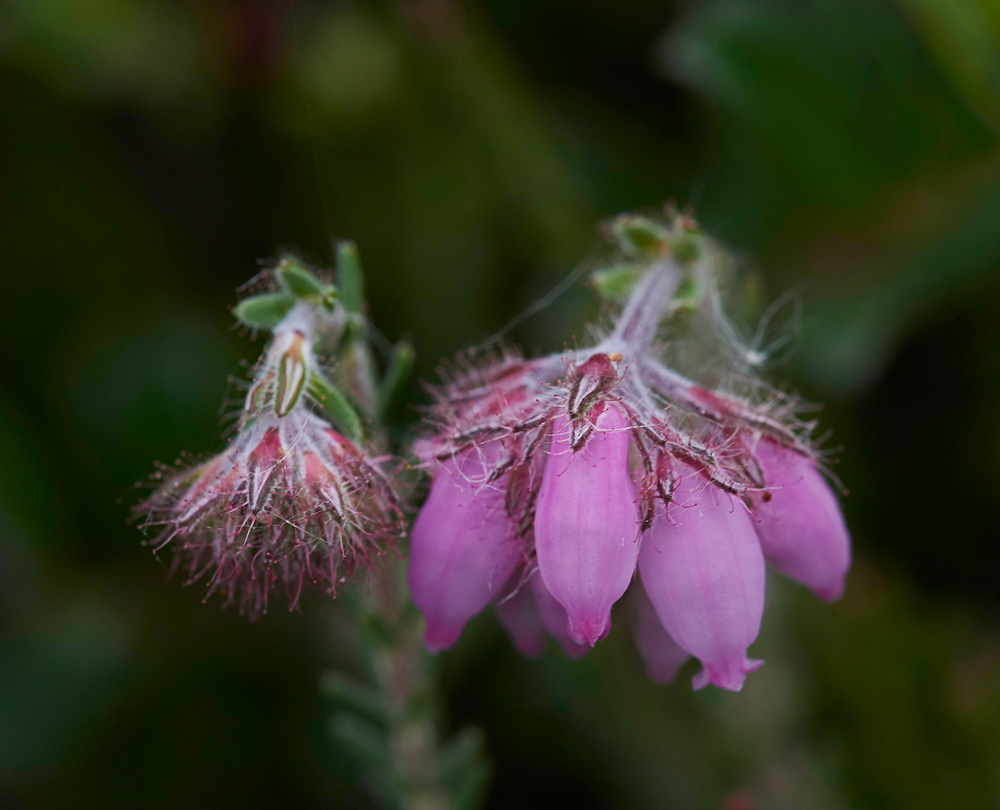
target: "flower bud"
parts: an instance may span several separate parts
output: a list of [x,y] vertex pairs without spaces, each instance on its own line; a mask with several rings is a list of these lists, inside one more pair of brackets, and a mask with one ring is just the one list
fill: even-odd
[[578,644],[594,644],[610,631],[610,607],[622,596],[633,576],[639,548],[637,493],[629,472],[628,457],[631,435],[622,412],[614,405],[605,405],[595,421],[593,431],[577,452],[572,449],[571,422],[563,415],[554,420],[550,449],[538,498],[534,525],[538,563],[546,588],[567,612],[569,636]]
[[751,519],[741,501],[713,485],[701,474],[677,462],[675,470],[683,471],[684,479],[677,484],[668,515],[658,514],[645,538],[639,558],[639,571],[646,591],[665,629],[681,648],[700,659],[704,669],[693,678],[694,688],[702,688],[709,683],[738,692],[747,674],[763,663],[746,657],[747,647],[757,638],[763,613],[765,576],[764,561]]
[[761,440],[756,448],[755,457],[763,472],[766,490],[753,493],[753,515],[757,533],[766,560],[784,574],[811,589],[821,600],[834,601],[842,595],[851,561],[850,537],[836,497],[814,464],[807,458],[768,440]]
[[489,604],[501,591],[522,558],[522,550],[514,535],[514,528],[506,513],[504,489],[489,481],[495,454],[500,448],[498,443],[485,449],[475,448],[442,464],[433,482],[429,496],[417,517],[412,529],[408,580],[413,600],[427,621],[425,640],[429,650],[438,651],[451,647],[457,640],[466,622]]

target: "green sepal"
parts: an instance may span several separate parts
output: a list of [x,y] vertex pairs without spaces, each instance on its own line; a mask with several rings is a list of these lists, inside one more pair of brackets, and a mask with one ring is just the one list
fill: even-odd
[[328,671],[323,674],[320,680],[321,691],[343,709],[349,709],[381,727],[386,727],[387,719],[380,693],[369,685],[361,683],[338,671]]
[[395,344],[385,373],[379,386],[377,404],[380,415],[384,417],[412,372],[415,361],[415,352],[413,346],[407,341],[400,341]]
[[345,310],[349,313],[363,313],[365,299],[365,289],[364,277],[359,254],[356,244],[348,239],[336,243],[336,269],[341,302]]
[[239,302],[232,310],[235,317],[243,324],[254,329],[273,329],[284,319],[295,304],[294,296],[283,293],[266,293],[247,298]]
[[296,298],[309,302],[323,304],[328,310],[332,310],[339,293],[335,286],[324,283],[297,259],[293,257],[286,257],[280,262],[277,272],[283,287]]
[[632,289],[646,267],[635,263],[621,263],[592,273],[592,281],[597,292],[602,298],[611,299],[623,299]]
[[669,232],[664,227],[645,217],[629,215],[622,215],[615,219],[612,225],[612,231],[621,249],[629,255],[646,256],[656,255],[662,253],[664,244],[668,238]]
[[308,391],[309,395],[319,403],[325,413],[335,425],[355,444],[360,443],[363,437],[363,428],[361,420],[354,408],[340,390],[318,372],[312,371],[309,376]]
[[698,260],[701,254],[701,246],[697,237],[691,234],[683,234],[674,238],[671,242],[671,250],[672,254],[676,260],[682,263],[691,263]]
[[694,276],[688,275],[681,279],[671,303],[672,308],[676,311],[679,310],[685,310],[694,311],[698,306],[701,296],[702,289],[698,281]]

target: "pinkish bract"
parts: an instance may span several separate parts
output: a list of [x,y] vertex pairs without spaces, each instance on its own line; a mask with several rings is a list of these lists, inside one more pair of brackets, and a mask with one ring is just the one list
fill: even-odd
[[430,497],[417,519],[409,566],[413,599],[427,619],[427,645],[435,651],[452,645],[466,622],[493,600],[518,649],[536,655],[539,625],[557,638],[571,656],[580,656],[610,632],[612,606],[629,590],[636,591],[634,629],[638,646],[654,680],[669,681],[689,654],[702,662],[693,684],[740,690],[747,674],[761,665],[746,652],[758,635],[764,606],[764,560],[828,600],[840,596],[850,563],[850,540],[835,496],[822,475],[810,435],[816,424],[799,421],[794,399],[767,389],[738,367],[721,374],[696,354],[683,375],[668,359],[677,355],[674,338],[719,340],[721,313],[716,275],[717,248],[684,216],[667,225],[626,215],[611,224],[620,249],[616,269],[597,274],[598,288],[626,290],[612,326],[590,348],[528,361],[511,352],[463,363],[435,393],[429,431],[413,448],[433,480]]

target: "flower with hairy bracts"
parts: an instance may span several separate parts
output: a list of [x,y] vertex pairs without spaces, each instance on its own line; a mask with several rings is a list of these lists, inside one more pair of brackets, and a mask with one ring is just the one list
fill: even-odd
[[175,551],[174,567],[183,567],[187,574],[186,585],[206,578],[209,596],[216,591],[253,618],[267,612],[270,592],[278,586],[286,593],[291,610],[297,607],[303,587],[315,587],[330,595],[360,567],[370,567],[373,559],[395,544],[406,529],[396,495],[376,462],[306,407],[300,405],[283,418],[269,413],[243,428],[225,452],[187,471],[172,475],[140,508],[145,519],[142,528],[158,533],[149,542],[158,550],[170,545]]
[[612,606],[632,587],[637,644],[655,680],[669,680],[689,655],[699,658],[703,667],[693,683],[737,690],[760,662],[746,656],[759,631],[764,605],[765,560],[826,600],[839,597],[850,562],[850,541],[837,501],[822,475],[808,436],[812,426],[797,421],[794,401],[781,395],[758,401],[699,386],[660,362],[656,348],[657,329],[684,272],[670,257],[653,263],[638,281],[613,330],[587,353],[525,360],[512,353],[463,364],[435,392],[429,431],[413,448],[432,479],[430,493],[414,524],[408,577],[413,599],[427,621],[426,642],[433,651],[454,645],[467,621],[493,602],[516,647],[537,655],[542,627],[552,633],[573,657],[583,654],[610,631]]
[[[288,259],[278,269],[286,274],[285,292],[268,292],[242,303],[238,318],[251,325],[264,324],[275,334],[255,369],[234,438],[226,451],[184,472],[157,475],[163,481],[151,497],[137,507],[143,531],[156,534],[147,542],[158,551],[169,546],[174,550],[174,568],[184,568],[188,584],[205,580],[209,594],[220,591],[226,605],[235,604],[253,619],[267,612],[272,590],[284,590],[291,610],[297,609],[303,590],[309,586],[334,596],[339,585],[399,543],[406,528],[397,495],[378,460],[363,450],[361,423],[350,402],[331,382],[314,349],[324,341],[335,346],[343,330],[344,313],[333,304],[334,290]],[[324,413],[332,413],[341,429],[336,429]]]

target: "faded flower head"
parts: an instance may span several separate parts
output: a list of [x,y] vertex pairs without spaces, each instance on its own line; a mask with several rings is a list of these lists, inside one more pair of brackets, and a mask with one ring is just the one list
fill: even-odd
[[739,397],[723,384],[703,388],[662,361],[671,348],[663,333],[696,325],[698,310],[717,304],[717,297],[703,293],[713,283],[710,248],[686,219],[669,228],[640,219],[641,239],[628,236],[634,221],[614,222],[633,260],[618,268],[630,293],[612,328],[592,348],[573,355],[524,360],[511,353],[462,366],[439,390],[430,418],[434,430],[414,447],[432,477],[431,492],[413,527],[409,579],[414,600],[427,620],[427,646],[439,650],[453,645],[467,621],[492,602],[518,648],[527,654],[539,653],[542,628],[557,638],[571,656],[580,656],[610,632],[612,606],[631,588],[636,641],[654,680],[669,680],[689,654],[701,660],[696,688],[712,683],[735,691],[760,663],[746,655],[759,630],[764,607],[765,561],[828,600],[839,597],[850,562],[850,541],[837,501],[823,477],[808,437],[813,425],[798,421],[794,402],[784,395],[757,396],[755,384]]
[[245,299],[235,311],[241,321],[256,328],[271,328],[275,336],[258,364],[233,439],[225,452],[186,471],[157,476],[165,481],[138,509],[143,518],[142,529],[156,534],[149,542],[158,550],[170,545],[174,551],[174,567],[184,567],[188,583],[206,580],[209,595],[217,591],[253,618],[267,611],[271,590],[281,588],[295,610],[304,587],[316,587],[333,596],[338,585],[398,541],[405,528],[395,492],[377,463],[361,449],[361,423],[351,404],[327,377],[315,351],[318,344],[336,345],[344,333],[345,315],[335,300],[336,292],[292,260],[286,260],[275,270],[282,290]]

